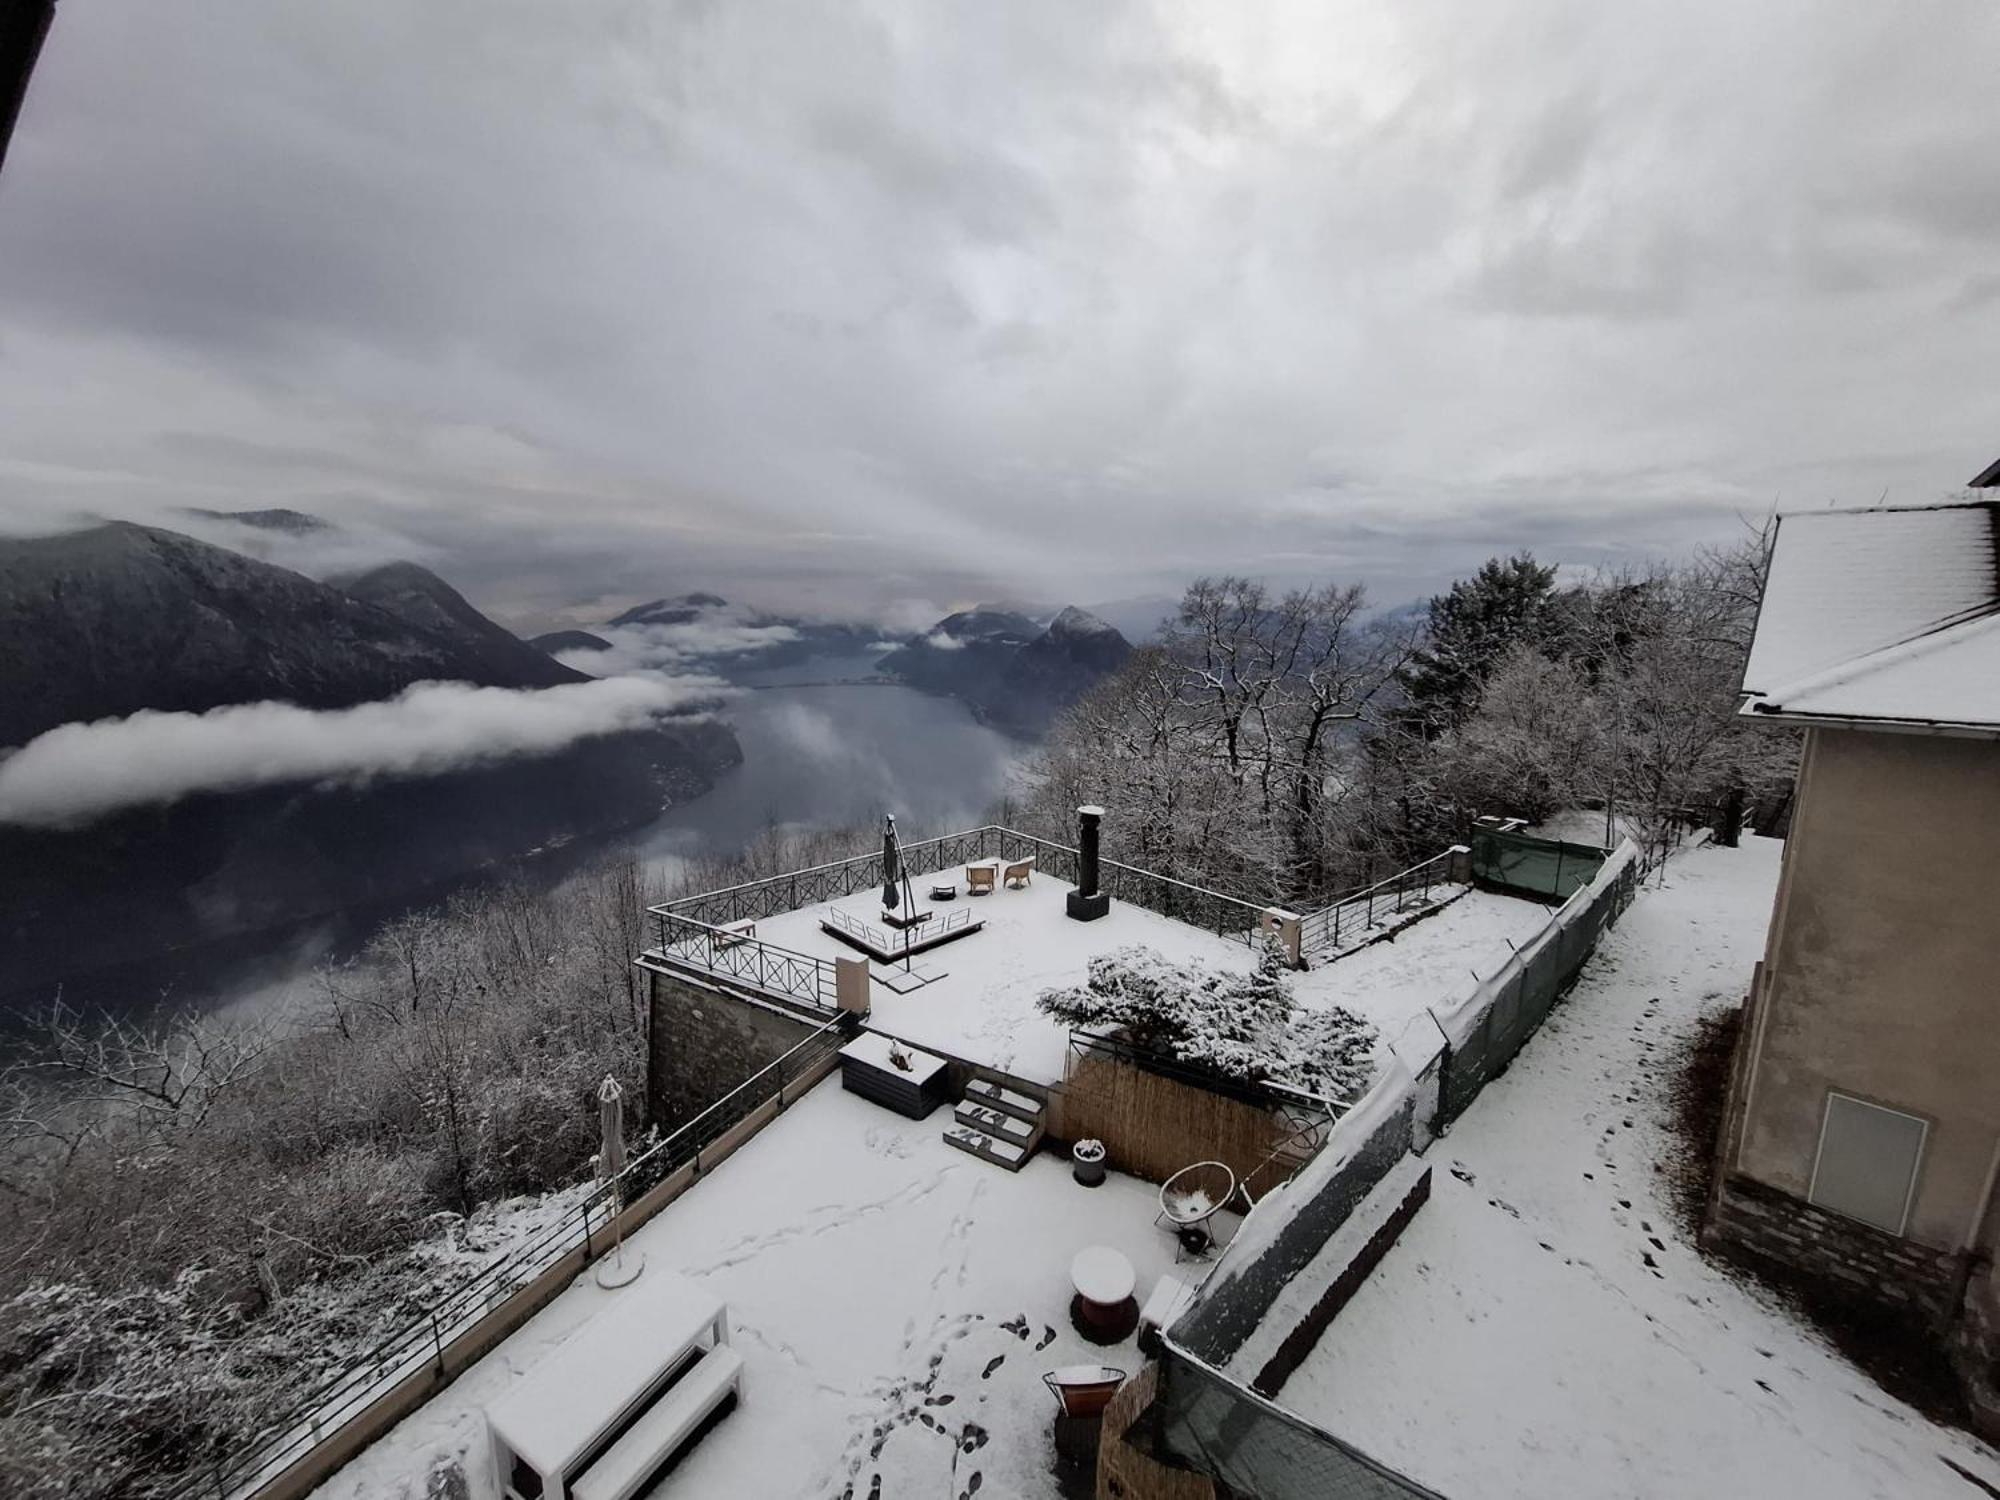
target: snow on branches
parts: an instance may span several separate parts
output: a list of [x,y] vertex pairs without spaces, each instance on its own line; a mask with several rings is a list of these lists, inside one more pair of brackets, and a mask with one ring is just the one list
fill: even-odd
[[1172,962],[1148,947],[1132,946],[1091,957],[1085,984],[1046,991],[1036,1002],[1043,1012],[1077,1030],[1123,1032],[1135,1045],[1236,1082],[1279,1082],[1331,1097],[1354,1097],[1371,1077],[1374,1027],[1341,1006],[1307,1010],[1294,1005],[1282,951],[1266,942],[1253,969],[1247,973]]

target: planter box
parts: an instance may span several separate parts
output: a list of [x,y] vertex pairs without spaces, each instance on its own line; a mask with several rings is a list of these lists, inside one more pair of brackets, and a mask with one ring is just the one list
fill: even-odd
[[843,1088],[911,1119],[923,1119],[944,1101],[949,1086],[946,1060],[905,1045],[901,1046],[911,1065],[909,1071],[900,1070],[890,1061],[890,1040],[876,1032],[864,1032],[839,1051]]

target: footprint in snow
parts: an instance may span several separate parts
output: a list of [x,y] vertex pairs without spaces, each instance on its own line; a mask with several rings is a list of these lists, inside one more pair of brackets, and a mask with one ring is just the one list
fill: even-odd
[[1035,1345],[1035,1351],[1038,1352],[1045,1348],[1055,1340],[1056,1332],[1052,1326],[1045,1325],[1043,1338]]
[[1510,1204],[1497,1198],[1493,1198],[1489,1200],[1489,1205],[1498,1208],[1509,1215],[1517,1219],[1521,1217],[1520,1212]]
[[1455,1161],[1450,1164],[1450,1175],[1468,1186],[1476,1184],[1476,1175],[1461,1163]]
[[990,1360],[983,1369],[981,1376],[982,1380],[988,1379],[1004,1364],[1006,1355],[999,1355]]

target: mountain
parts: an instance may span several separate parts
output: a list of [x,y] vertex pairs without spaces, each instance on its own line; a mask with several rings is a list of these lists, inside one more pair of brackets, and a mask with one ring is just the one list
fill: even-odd
[[[312,708],[338,708],[389,696],[420,680],[455,679],[502,687],[527,687],[586,680],[488,623],[438,580],[414,567],[485,630],[452,615],[454,606],[405,575],[402,592],[390,582],[371,586],[376,598],[359,597],[278,567],[169,531],[122,522],[55,537],[0,540],[0,746],[17,745],[60,723],[131,714],[141,709],[196,712],[233,703],[277,699]],[[488,631],[513,644],[510,653]]]
[[541,651],[552,656],[560,653],[580,651],[606,651],[611,649],[611,643],[594,634],[579,630],[569,629],[547,633],[530,638],[528,644]]
[[919,688],[962,698],[984,719],[1011,732],[1033,737],[1045,732],[1055,715],[1124,663],[1132,648],[1123,635],[1103,620],[1075,606],[1066,606],[1044,630],[1019,611],[983,605],[945,617],[925,634],[881,658],[879,669]]
[[697,592],[682,596],[657,599],[632,607],[605,623],[612,628],[640,625],[677,625],[691,623],[707,612],[727,607],[727,601],[713,594]]
[[436,574],[412,562],[394,562],[362,573],[329,579],[328,584],[350,598],[374,605],[415,631],[445,644],[457,656],[464,679],[510,686],[550,686],[584,679],[584,675],[551,661],[546,653],[485,617]]
[[[192,797],[172,805],[135,809],[72,831],[0,827],[0,995],[47,987],[110,964],[152,963],[173,952],[371,903],[390,903],[534,851],[619,833],[651,821],[666,806],[699,794],[742,757],[733,733],[715,720],[692,718],[576,743],[566,750],[472,769],[335,790],[301,785]],[[58,723],[276,699],[323,710],[384,699],[421,680],[448,679],[511,689],[589,681],[486,619],[443,580],[415,565],[393,564],[330,585],[166,530],[117,523],[59,537],[0,541],[0,747],[20,744]]]

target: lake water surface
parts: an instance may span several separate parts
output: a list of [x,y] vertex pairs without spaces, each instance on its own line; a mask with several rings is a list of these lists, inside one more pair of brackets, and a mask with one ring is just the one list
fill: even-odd
[[726,775],[710,794],[670,811],[645,834],[644,852],[654,857],[737,850],[766,827],[870,825],[892,811],[910,828],[971,827],[1006,791],[1027,746],[979,723],[963,703],[899,686],[853,682],[872,671],[873,658],[821,658],[750,680],[728,708],[745,755],[743,765]]
[[[580,842],[442,885],[423,895],[326,914],[288,926],[197,945],[139,962],[74,974],[60,988],[70,1004],[133,1016],[167,1004],[226,1005],[257,1011],[289,1008],[315,965],[359,952],[376,928],[407,910],[443,900],[460,887],[511,877],[550,887],[600,856],[627,845],[660,866],[696,854],[729,854],[770,826],[816,827],[867,826],[891,810],[912,830],[972,826],[1009,788],[1011,777],[1028,747],[978,723],[964,703],[897,686],[860,682],[873,671],[873,656],[816,659],[747,679],[727,709],[745,758],[706,795],[675,808],[645,829],[601,842]],[[46,1001],[57,991],[50,987],[0,997],[0,1045],[8,1018]]]

